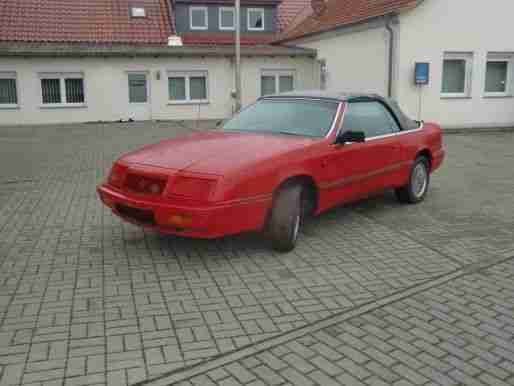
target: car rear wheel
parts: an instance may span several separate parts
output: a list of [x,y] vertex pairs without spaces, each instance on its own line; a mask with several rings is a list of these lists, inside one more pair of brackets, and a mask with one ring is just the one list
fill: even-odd
[[277,193],[272,210],[269,226],[269,235],[274,249],[281,252],[288,252],[294,249],[297,241],[302,223],[303,212],[302,209],[302,186],[298,185],[294,185],[283,188]]
[[424,200],[427,193],[430,180],[429,166],[429,162],[427,158],[423,156],[419,156],[415,161],[411,170],[409,182],[406,186],[394,190],[399,201],[403,203],[415,204]]

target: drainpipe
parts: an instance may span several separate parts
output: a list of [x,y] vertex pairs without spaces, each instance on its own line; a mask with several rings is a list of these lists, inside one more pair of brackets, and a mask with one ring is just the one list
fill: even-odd
[[394,30],[392,26],[393,22],[393,15],[391,14],[387,17],[386,28],[389,33],[389,41],[388,48],[389,46],[388,61],[388,69],[387,90],[387,94],[388,98],[392,98],[393,76],[393,70],[394,48],[395,34]]

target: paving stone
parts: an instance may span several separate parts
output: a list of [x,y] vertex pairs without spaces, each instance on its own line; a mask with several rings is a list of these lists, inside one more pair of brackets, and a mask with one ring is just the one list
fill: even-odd
[[[295,385],[311,384],[386,385],[408,385],[417,384],[421,385],[496,384],[500,385],[509,384],[514,375],[512,362],[504,361],[499,365],[476,356],[461,355],[469,345],[464,350],[455,345],[459,341],[447,334],[448,342],[439,338],[430,343],[428,339],[418,339],[412,341],[409,336],[402,336],[407,340],[402,343],[400,335],[388,339],[397,347],[401,347],[413,351],[413,355],[398,349],[385,353],[367,345],[364,353],[350,347],[347,340],[338,339],[349,325],[360,325],[362,320],[357,318],[325,329],[325,333],[308,334],[292,341],[219,368],[218,372],[236,364],[241,368],[245,364],[252,368],[253,372],[263,380],[278,383],[281,378],[271,378],[271,374],[284,377],[288,383]],[[426,295],[435,300],[436,294],[460,288],[468,289],[468,296],[481,292],[482,288],[476,284],[486,285],[497,282],[497,278],[489,276],[478,284],[473,276],[466,276],[420,295],[416,295],[411,299],[421,301]],[[348,354],[336,360],[318,354],[321,350],[310,349],[325,345],[326,336],[332,336],[330,348],[338,352]],[[287,365],[277,364],[275,369],[261,365],[257,366],[261,359],[265,358],[273,352],[283,354],[279,359]],[[514,261],[503,264],[503,275],[514,279]],[[383,310],[379,309],[368,314],[372,317],[384,316]],[[474,345],[475,348],[494,349],[502,348],[494,346]],[[451,311],[453,303],[445,300],[444,307]],[[360,339],[365,340],[369,335],[362,333]],[[406,303],[404,299],[393,305],[400,305]],[[260,371],[264,372],[266,380],[260,376]],[[395,312],[393,307],[387,307],[391,312]],[[461,357],[455,356],[456,352],[460,353]],[[408,304],[416,304],[409,300]],[[495,301],[502,302],[498,297]],[[432,308],[437,306],[432,302]],[[227,371],[222,374],[226,377]]]
[[[447,137],[448,157],[442,170],[433,178],[429,197],[419,206],[400,206],[389,193],[354,205],[338,208],[306,223],[296,251],[278,258],[258,236],[244,235],[211,241],[164,237],[120,221],[101,205],[93,188],[100,183],[119,154],[152,142],[190,131],[175,123],[149,122],[129,125],[103,124],[0,128],[0,357],[1,385],[27,383],[49,386],[60,381],[60,385],[130,384],[164,372],[176,370],[275,336],[436,277],[468,264],[514,255],[514,175],[510,166],[512,135]],[[305,378],[315,382],[312,372],[328,382],[351,380],[372,384],[403,382],[424,379],[449,382],[443,375],[465,384],[481,374],[480,382],[512,382],[514,283],[512,264],[506,263],[372,311],[346,322],[267,350],[236,365],[260,377],[255,369],[263,368],[268,379],[288,383]],[[214,382],[237,378],[220,368],[207,375]],[[7,162],[24,153],[26,162]],[[6,178],[31,182],[4,184]],[[402,364],[409,370],[392,374],[389,368],[403,369]],[[266,381],[262,378],[249,381],[256,384]],[[226,374],[214,380],[211,374]]]

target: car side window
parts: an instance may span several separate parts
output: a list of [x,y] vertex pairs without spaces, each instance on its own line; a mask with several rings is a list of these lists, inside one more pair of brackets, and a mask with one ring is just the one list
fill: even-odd
[[364,131],[366,138],[370,138],[393,133],[400,131],[400,128],[396,120],[387,109],[386,107],[379,102],[375,101],[367,101],[365,102],[349,102],[344,116],[343,131]]

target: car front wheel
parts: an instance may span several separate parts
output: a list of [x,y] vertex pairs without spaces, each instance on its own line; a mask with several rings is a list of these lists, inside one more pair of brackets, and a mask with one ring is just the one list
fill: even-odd
[[277,194],[275,199],[271,215],[269,227],[269,234],[274,249],[281,252],[288,252],[294,249],[298,238],[302,221],[302,187],[298,185],[291,186],[282,188]]
[[430,171],[429,162],[426,157],[422,156],[416,159],[411,170],[409,182],[406,186],[396,189],[395,193],[399,201],[403,203],[415,204],[423,201],[427,193],[430,180]]

